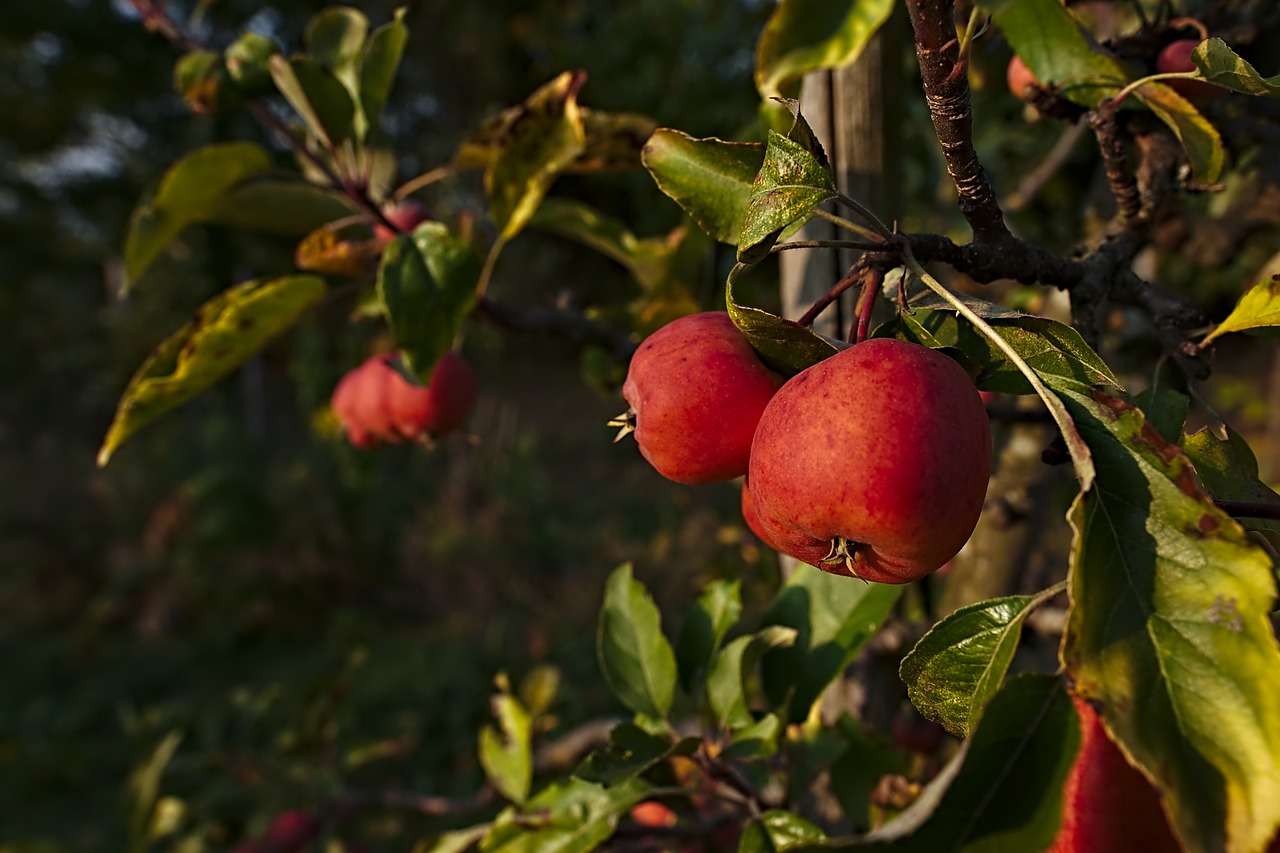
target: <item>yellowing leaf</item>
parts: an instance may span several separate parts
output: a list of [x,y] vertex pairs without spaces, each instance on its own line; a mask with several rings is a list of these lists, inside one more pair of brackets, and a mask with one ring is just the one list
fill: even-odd
[[1232,311],[1201,343],[1202,347],[1224,334],[1258,328],[1280,326],[1280,276],[1273,277],[1257,284],[1245,293]]

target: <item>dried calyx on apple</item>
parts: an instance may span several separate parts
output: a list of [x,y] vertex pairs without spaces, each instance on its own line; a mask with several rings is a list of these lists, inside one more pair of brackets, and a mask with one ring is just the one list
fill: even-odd
[[469,364],[457,353],[450,351],[441,356],[425,386],[409,382],[393,365],[396,354],[381,354],[373,356],[344,376],[333,392],[330,405],[351,444],[357,448],[424,439],[438,439],[458,429],[468,418],[478,395],[477,381]]
[[954,361],[927,347],[891,339],[874,339],[856,345],[810,367],[789,380],[772,399],[759,419],[750,454],[750,500],[762,539],[784,553],[829,572],[885,583],[908,583],[938,569],[957,553],[972,533],[982,509],[990,472],[991,436],[985,405],[968,374]]
[[746,474],[755,427],[767,403],[783,383],[783,377],[766,367],[726,312],[705,312],[676,319],[646,338],[633,356],[622,393],[632,408],[609,425],[621,427],[619,438],[633,433],[641,453],[663,476],[680,483],[697,484],[729,480]]

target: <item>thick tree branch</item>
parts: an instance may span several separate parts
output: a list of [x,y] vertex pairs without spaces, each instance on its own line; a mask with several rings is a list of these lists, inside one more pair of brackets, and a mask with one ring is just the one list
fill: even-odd
[[907,4],[915,36],[915,44],[923,81],[924,90],[935,130],[942,147],[948,169],[958,191],[960,209],[972,228],[976,243],[999,243],[1011,238],[994,191],[982,166],[972,140],[972,117],[969,86],[966,71],[967,58],[961,56],[955,25],[952,0],[908,0]]

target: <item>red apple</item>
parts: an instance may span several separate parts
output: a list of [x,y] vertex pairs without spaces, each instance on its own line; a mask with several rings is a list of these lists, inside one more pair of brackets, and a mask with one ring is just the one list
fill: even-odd
[[666,805],[650,800],[639,803],[630,810],[630,818],[640,826],[661,828],[674,826],[677,821],[677,817],[674,811]]
[[382,210],[383,216],[397,229],[394,230],[381,223],[375,223],[373,229],[375,238],[380,242],[385,244],[393,241],[399,232],[404,233],[410,233],[418,224],[431,218],[427,209],[422,203],[410,199],[389,203]]
[[299,809],[294,809],[282,813],[273,820],[263,837],[266,848],[277,853],[300,853],[309,843],[317,838],[320,832],[320,822],[314,815],[307,811]]
[[741,500],[741,511],[745,522],[750,530],[766,545],[775,550],[779,550],[769,539],[764,531],[754,507],[747,482],[745,478],[742,485]]
[[1107,734],[1097,712],[1084,700],[1073,697],[1080,718],[1081,734],[1080,748],[1065,784],[1062,824],[1049,853],[1177,853],[1181,849],[1170,829],[1156,789],[1141,772],[1131,765]]
[[1007,70],[1007,85],[1012,94],[1020,100],[1027,101],[1034,100],[1035,91],[1028,92],[1028,87],[1042,88],[1042,85],[1020,56],[1014,55],[1010,61]]
[[[1193,39],[1180,39],[1170,43],[1163,48],[1157,57],[1155,67],[1156,73],[1176,73],[1198,70],[1190,55],[1201,42]],[[1171,79],[1160,81],[1190,100],[1208,101],[1223,97],[1227,92],[1225,88],[1200,80]]]
[[784,382],[782,377],[765,366],[726,312],[705,312],[676,319],[648,337],[633,356],[622,391],[634,418],[634,432],[641,454],[664,476],[679,483],[694,484],[728,480],[746,474],[755,425],[770,398]]
[[768,404],[759,422],[751,449],[749,478],[752,500],[764,534],[783,552],[826,571],[884,583],[907,583],[939,568],[954,556],[971,535],[981,511],[989,476],[991,449],[990,427],[984,405],[970,377],[956,362],[927,347],[890,339],[874,339],[856,345],[813,366],[790,379]]
[[415,439],[423,435],[440,438],[456,430],[466,419],[474,406],[478,392],[474,373],[464,359],[454,352],[446,352],[437,363],[426,386],[413,385],[390,365],[394,355],[380,354],[372,357],[346,375],[337,385],[331,399],[331,406],[350,442],[358,448]]

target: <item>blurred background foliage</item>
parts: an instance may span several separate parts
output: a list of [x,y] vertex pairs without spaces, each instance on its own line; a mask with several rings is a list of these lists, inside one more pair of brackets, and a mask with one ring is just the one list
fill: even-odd
[[[562,686],[553,709],[564,726],[617,711],[595,670],[594,625],[607,570],[630,559],[669,614],[680,614],[709,577],[743,577],[749,608],[760,609],[777,584],[777,563],[744,531],[733,486],[692,489],[664,481],[603,426],[623,403],[597,366],[583,382],[583,354],[563,342],[507,335],[473,323],[465,346],[484,388],[469,439],[453,439],[431,453],[415,447],[357,453],[318,426],[336,378],[386,341],[368,324],[348,327],[349,304],[328,305],[230,379],[135,438],[104,471],[93,460],[126,380],[151,349],[208,297],[234,282],[291,269],[292,243],[212,228],[190,230],[127,299],[120,299],[119,244],[132,206],[168,163],[198,145],[227,138],[271,142],[246,116],[193,117],[171,90],[172,51],[114,0],[7,2],[0,11],[0,304],[6,323],[0,354],[0,851],[123,849],[130,832],[129,793],[146,787],[145,763],[159,745],[177,746],[162,785],[181,819],[207,823],[210,849],[225,848],[284,808],[324,804],[338,789],[397,789],[467,795],[481,782],[474,745],[498,671],[518,679],[541,663],[560,668]],[[409,6],[410,45],[388,110],[403,179],[445,163],[473,127],[567,68],[587,69],[583,103],[603,110],[639,112],[695,135],[742,139],[756,133],[753,44],[772,5],[764,0],[492,0],[483,4],[422,0]],[[503,253],[493,288],[516,303],[571,298],[593,308],[625,303],[636,291],[623,269],[577,245],[529,233]],[[1026,121],[1001,80],[1008,48],[995,38],[979,41],[974,59],[978,144],[1004,193],[1057,143],[1061,125]],[[960,224],[913,76],[907,73],[899,164],[904,229],[956,230]],[[1104,195],[1090,145],[1081,143],[1056,178],[1011,220],[1024,235],[1064,249],[1080,234],[1080,221]],[[196,13],[196,32],[221,45],[250,28],[292,47],[320,3],[220,1],[171,5],[176,18]],[[554,191],[588,201],[649,237],[680,225],[679,213],[642,173],[562,178]],[[1273,228],[1216,273],[1205,303],[1228,304],[1278,246]],[[1255,374],[1220,379],[1224,395],[1259,431],[1271,423]],[[375,850],[410,836],[403,815],[375,813],[352,831]],[[431,190],[428,203],[483,212],[477,175]],[[706,307],[718,304],[728,252],[710,250],[694,295]],[[778,298],[768,270],[751,278],[757,305]],[[393,3],[360,3],[374,24],[390,18]],[[1149,364],[1154,342],[1139,331],[1127,339]]]

